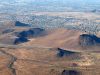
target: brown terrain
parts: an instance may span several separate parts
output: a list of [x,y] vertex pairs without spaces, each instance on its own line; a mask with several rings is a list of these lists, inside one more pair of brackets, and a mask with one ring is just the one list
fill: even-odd
[[[92,52],[92,50],[86,50],[79,45],[79,35],[83,34],[82,33],[78,31],[71,30],[57,29],[58,30],[53,30],[50,32],[48,32],[48,35],[37,38],[31,39],[31,41],[21,44],[20,43],[17,47],[16,45],[14,46],[13,47],[8,45],[9,46],[5,48],[5,47],[0,48],[0,75],[62,75],[63,70],[73,70],[82,74],[83,75],[95,75],[93,74],[99,75],[99,57],[99,53],[97,52]],[[62,56],[58,56],[59,50],[58,52],[58,47],[66,50],[66,52],[73,52],[73,53],[66,56],[67,55]],[[97,65],[98,63],[98,67]],[[34,47],[35,46],[37,47]]]
[[[0,30],[0,75],[100,75],[100,49],[99,45],[100,41],[100,35],[99,31],[98,34],[96,36],[88,34],[87,32],[84,32],[80,30],[70,29],[59,28],[53,29],[47,29],[43,30],[38,28],[24,27],[22,27],[14,26],[15,23],[13,22],[7,22]],[[98,16],[93,15],[93,19],[94,18]],[[37,13],[37,15],[42,15],[39,13]],[[85,18],[84,13],[82,13]],[[64,14],[60,14],[58,15],[62,15]],[[52,16],[55,15],[54,13]],[[43,13],[42,13],[43,15],[45,14]],[[49,14],[50,13],[46,14],[49,15]],[[71,14],[66,14],[69,15]],[[56,16],[58,16],[57,14]],[[91,18],[91,15],[90,16]]]

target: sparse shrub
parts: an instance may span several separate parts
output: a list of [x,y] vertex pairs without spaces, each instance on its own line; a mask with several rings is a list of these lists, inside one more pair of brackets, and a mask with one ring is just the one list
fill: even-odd
[[94,22],[91,20],[85,20],[84,23],[80,24],[79,27],[80,30],[89,34],[96,35],[99,30],[98,25],[99,27],[99,24],[95,22]]

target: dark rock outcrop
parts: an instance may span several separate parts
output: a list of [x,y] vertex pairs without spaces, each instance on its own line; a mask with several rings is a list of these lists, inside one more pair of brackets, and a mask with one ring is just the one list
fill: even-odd
[[37,28],[31,28],[31,29],[24,31],[21,32],[17,34],[17,37],[23,37],[30,38],[35,37],[41,35],[44,30],[45,29]]
[[15,26],[21,26],[19,27],[27,26],[31,26],[28,24],[22,23],[18,21],[16,21],[15,24]]
[[72,54],[75,54],[75,52],[69,51],[59,48],[58,47],[58,52],[57,56],[59,57],[68,56]]
[[30,41],[26,38],[24,37],[18,37],[20,38],[16,38],[14,42],[14,44],[18,44]]
[[81,75],[80,72],[79,72],[75,70],[63,70],[61,74],[62,75]]
[[32,31],[23,31],[21,32],[16,36],[21,37],[30,37],[35,33]]
[[19,37],[15,39],[14,44],[24,43],[25,42],[30,41],[28,39],[33,37],[37,37],[37,36],[41,35],[44,30],[45,29],[37,28],[31,28],[31,29],[24,31],[22,31],[18,33],[16,33],[16,36]]
[[83,47],[92,46],[100,44],[100,38],[95,35],[87,34],[82,34],[81,36],[80,34],[79,40],[79,44]]

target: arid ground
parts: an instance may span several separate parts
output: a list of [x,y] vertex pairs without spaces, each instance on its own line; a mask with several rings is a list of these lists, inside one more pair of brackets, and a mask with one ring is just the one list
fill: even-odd
[[[64,13],[58,12],[32,12],[34,13],[30,15],[32,16],[26,15],[22,16],[22,15],[13,15],[8,16],[9,14],[1,14],[0,18],[3,22],[1,23],[0,30],[0,75],[100,75],[100,38],[100,34],[99,30],[100,26],[100,15],[98,14],[93,13],[73,12],[62,12]],[[31,26],[27,23],[27,19],[26,18],[32,19],[34,20],[30,22],[34,25],[32,26]],[[13,20],[11,16],[16,17],[15,20],[14,18]],[[7,19],[7,15],[9,18],[10,19]],[[16,21],[16,18],[17,18],[18,21]],[[82,23],[84,26],[81,26]]]

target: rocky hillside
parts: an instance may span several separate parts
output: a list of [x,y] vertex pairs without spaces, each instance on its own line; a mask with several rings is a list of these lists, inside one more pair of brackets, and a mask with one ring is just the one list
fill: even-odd
[[95,35],[87,34],[84,34],[80,35],[80,39],[79,37],[80,41],[79,42],[82,47],[95,46],[100,44],[100,38]]

